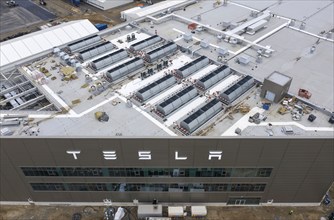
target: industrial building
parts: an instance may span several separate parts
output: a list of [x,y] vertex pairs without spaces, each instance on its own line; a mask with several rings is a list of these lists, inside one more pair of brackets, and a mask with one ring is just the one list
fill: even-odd
[[297,203],[318,205],[324,194],[333,181],[333,153],[332,140],[328,138],[314,138],[310,139],[292,138],[269,139],[211,138],[194,139],[184,138],[179,139],[151,138],[98,138],[67,138],[63,139],[53,138],[7,138],[2,140],[1,169],[1,201],[26,201],[30,198],[34,203],[39,201],[68,203],[79,202],[102,202],[107,198],[114,202],[131,202],[136,199],[141,203],[151,202],[155,199],[162,203],[224,203],[230,205],[248,205]]
[[278,72],[273,72],[273,73],[266,78],[265,78],[261,92],[260,96],[270,101],[278,103],[288,92],[292,81],[292,78],[288,76]]
[[324,1],[303,3],[297,1],[276,3],[244,1],[186,1],[181,0],[146,7],[122,15],[128,16],[122,24],[99,32],[88,20],[72,21],[0,43],[0,78],[1,82],[0,99],[1,149],[0,160],[0,201],[7,201],[76,202],[102,202],[105,198],[117,202],[151,202],[157,200],[168,203],[196,203],[215,202],[230,205],[320,204],[334,178],[333,107],[333,43],[333,2]]
[[114,8],[133,2],[133,0],[81,0],[93,6],[102,10],[106,10]]

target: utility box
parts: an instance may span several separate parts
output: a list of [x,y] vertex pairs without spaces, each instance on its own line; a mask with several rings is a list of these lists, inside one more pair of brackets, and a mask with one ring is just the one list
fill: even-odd
[[272,102],[277,103],[285,97],[289,90],[292,80],[292,78],[288,76],[281,73],[275,71],[265,79],[262,88],[260,95],[260,97]]
[[108,25],[107,24],[99,23],[94,25],[96,26],[95,27],[100,31],[108,28]]
[[203,39],[205,40],[201,40],[200,45],[202,48],[208,48],[210,45],[207,40]]
[[150,217],[162,217],[162,205],[139,205],[138,208],[137,214],[139,219],[144,219]]
[[168,216],[171,217],[183,217],[184,215],[183,207],[179,206],[180,207],[168,207]]
[[248,65],[250,61],[250,57],[246,55],[242,55],[237,58],[238,59],[238,63],[245,65]]
[[221,56],[225,56],[229,54],[229,52],[227,48],[225,48],[219,47],[218,50],[218,54]]
[[184,41],[188,42],[193,40],[192,34],[190,33],[187,33],[183,34],[183,37]]
[[205,217],[207,214],[207,210],[206,206],[191,206],[191,216],[196,217]]

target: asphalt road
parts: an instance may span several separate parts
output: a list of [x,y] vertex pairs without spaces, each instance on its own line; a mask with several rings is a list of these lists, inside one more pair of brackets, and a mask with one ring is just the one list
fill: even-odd
[[19,5],[19,6],[24,8],[33,14],[38,17],[42,20],[47,20],[56,18],[56,16],[50,12],[43,8],[43,6],[40,6],[34,3],[29,0],[16,0],[16,1]]

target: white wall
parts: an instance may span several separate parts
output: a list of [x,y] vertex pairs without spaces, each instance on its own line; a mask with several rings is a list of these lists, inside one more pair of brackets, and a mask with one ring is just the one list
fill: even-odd
[[103,10],[107,10],[113,8],[126,4],[133,2],[135,0],[85,0],[87,3],[92,5]]

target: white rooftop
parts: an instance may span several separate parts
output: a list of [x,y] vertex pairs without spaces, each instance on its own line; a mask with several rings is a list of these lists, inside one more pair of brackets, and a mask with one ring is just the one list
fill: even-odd
[[56,47],[67,44],[73,41],[80,39],[98,32],[94,25],[86,19],[82,20],[68,22],[33,33],[27,35],[0,43],[0,68],[5,66],[38,54]]
[[[89,30],[84,34],[78,31],[79,25],[84,29],[94,26],[82,24],[89,21],[77,21],[55,27],[52,32],[42,31],[3,43],[6,53],[1,47],[1,54],[10,62],[6,56],[14,60],[26,57],[27,65],[20,69],[21,73],[29,78],[29,68],[34,72],[42,66],[48,70],[51,76],[45,85],[36,86],[55,106],[69,109],[67,114],[55,114],[49,111],[32,110],[19,112],[34,120],[31,126],[38,126],[41,136],[73,136],[82,135],[105,136],[180,136],[184,134],[179,126],[180,122],[237,82],[245,75],[250,75],[258,82],[263,82],[265,78],[283,86],[292,79],[289,94],[298,97],[297,101],[288,106],[290,114],[279,115],[278,110],[282,107],[282,103],[272,104],[268,110],[263,110],[263,100],[259,96],[261,88],[254,86],[240,95],[230,105],[222,103],[223,110],[216,114],[198,127],[191,135],[210,136],[236,136],[235,129],[241,129],[241,136],[265,136],[269,134],[265,126],[269,123],[273,124],[273,136],[287,136],[281,130],[282,126],[290,126],[295,131],[294,135],[307,136],[333,136],[334,125],[329,123],[330,114],[333,110],[333,55],[334,39],[330,32],[333,28],[333,1],[319,1],[318,7],[313,3],[304,3],[300,1],[286,2],[270,1],[228,1],[227,5],[214,6],[215,0],[203,0],[186,7],[175,10],[171,13],[160,14],[155,17],[148,15],[167,10],[169,1],[133,11],[143,18],[135,23],[126,23],[99,33],[104,40],[112,42],[118,49],[126,49],[132,44],[143,40],[155,34],[159,35],[163,40],[136,52],[129,51],[129,56],[115,63],[110,64],[96,71],[90,67],[90,61],[103,56],[113,50],[96,54],[92,59],[82,63],[82,70],[77,71],[77,80],[64,81],[59,71],[62,65],[70,65],[55,54],[47,55],[39,53],[46,48],[51,48],[55,45],[83,38],[90,34]],[[160,60],[151,64],[146,62],[144,66],[139,68],[108,85],[103,92],[96,94],[90,88],[100,82],[105,83],[103,76],[106,70],[118,66],[135,57],[145,58],[145,53],[166,44],[168,41],[176,43],[179,47],[175,53],[168,54]],[[187,86],[191,85],[221,64],[227,64],[232,70],[229,75],[213,84],[206,91],[198,90],[196,96],[177,107],[171,112],[163,117],[157,111],[157,105]],[[206,56],[211,60],[209,64],[197,70],[186,78],[158,91],[142,103],[137,101],[134,96],[137,91],[190,62],[199,55]],[[272,12],[265,28],[258,30],[252,35],[244,34],[245,29],[234,26],[248,27],[261,17],[253,14],[254,11]],[[185,41],[182,34],[191,32],[187,26],[191,23],[195,23],[204,28],[192,31],[193,41]],[[267,120],[256,125],[247,120],[256,113],[267,115]],[[108,122],[100,123],[93,114],[98,111],[106,112],[110,117]],[[305,88],[313,94],[309,101],[297,96],[299,88]],[[296,121],[292,114],[297,114],[295,105],[305,107],[306,113]],[[241,42],[235,43],[227,38],[218,38],[218,34],[232,33]],[[223,57],[219,57],[219,48],[226,48],[229,53]],[[25,134],[18,125],[13,136]],[[296,15],[289,17],[293,9],[285,11],[290,6],[296,8]],[[204,48],[199,44],[203,39],[211,45]],[[167,58],[169,62],[168,67],[158,68]],[[298,18],[304,18],[307,26],[300,28],[301,22]],[[242,106],[251,109],[247,114],[240,111]],[[315,121],[308,120],[310,113],[317,117]],[[128,40],[128,35],[135,34],[135,40]],[[188,4],[192,1],[178,0],[183,5]],[[242,58],[247,58],[247,63],[236,62]],[[234,25],[225,29],[224,24],[229,22]],[[16,51],[21,47],[25,47],[20,53]],[[18,112],[8,110],[10,115]],[[81,100],[76,105],[72,102],[77,100]],[[258,56],[260,52],[264,50],[263,56]],[[91,82],[85,78],[90,75]],[[76,54],[72,54],[71,58],[75,59]],[[295,23],[291,24],[292,19],[296,19]],[[302,5],[308,8],[301,10]],[[10,76],[10,71],[4,75]],[[98,31],[94,28],[93,33]],[[240,33],[235,32],[242,29]],[[153,69],[153,73],[148,72]]]

